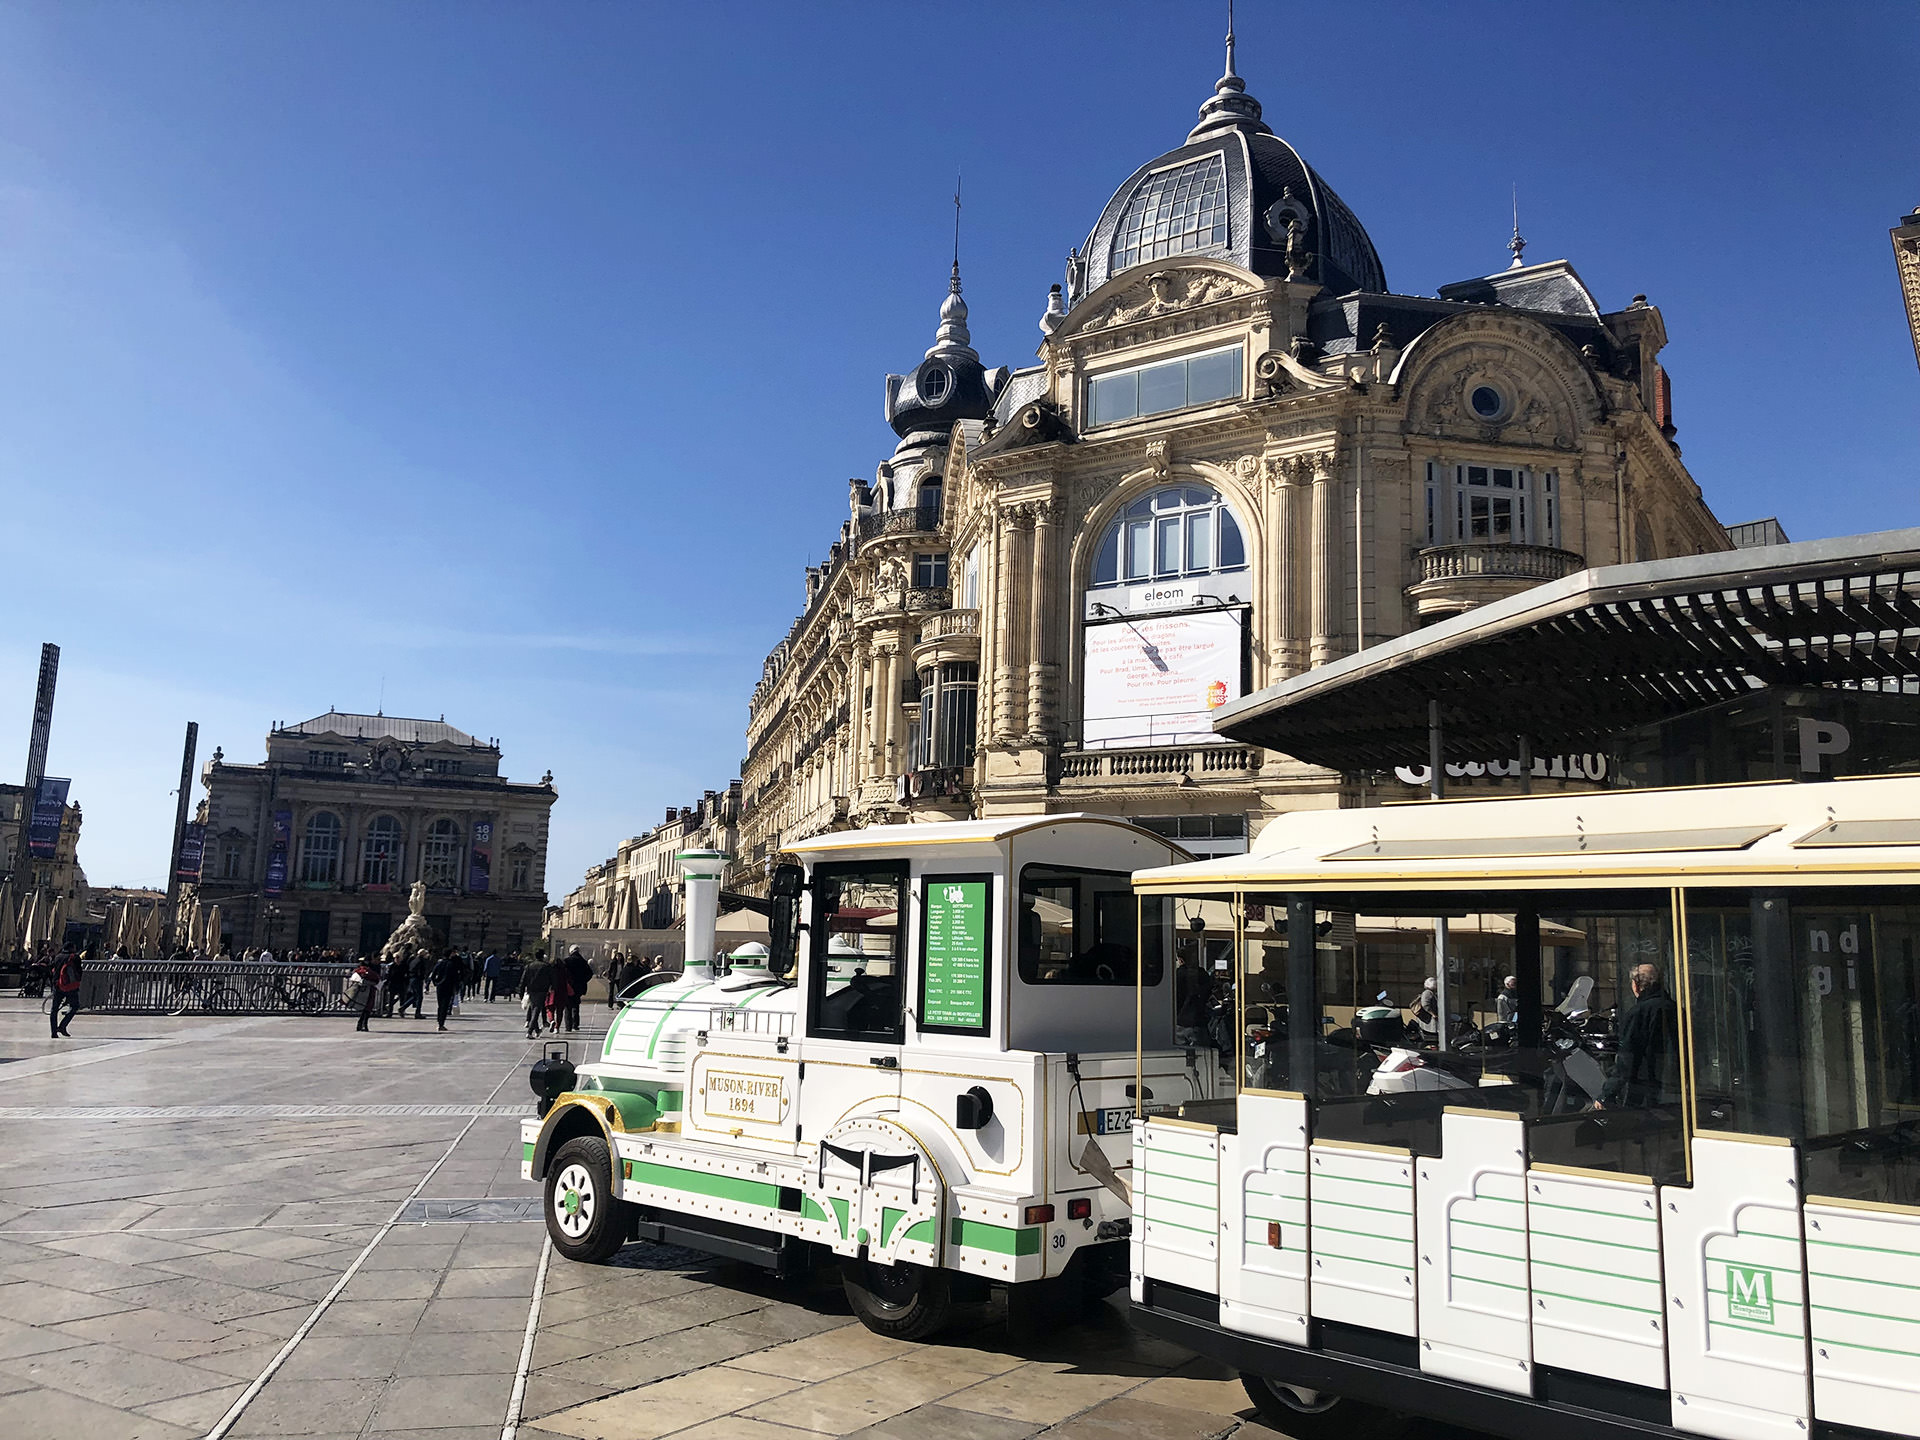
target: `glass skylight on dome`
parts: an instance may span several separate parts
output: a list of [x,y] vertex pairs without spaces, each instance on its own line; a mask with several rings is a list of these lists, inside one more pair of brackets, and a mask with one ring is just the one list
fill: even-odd
[[1118,224],[1112,247],[1110,272],[1116,272],[1142,262],[1224,246],[1228,242],[1224,166],[1217,153],[1148,176],[1136,190]]

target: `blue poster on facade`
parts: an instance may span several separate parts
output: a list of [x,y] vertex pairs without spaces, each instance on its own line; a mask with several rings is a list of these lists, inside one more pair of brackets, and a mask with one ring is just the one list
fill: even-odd
[[70,785],[70,779],[43,776],[39,781],[29,825],[29,851],[35,858],[52,858],[56,855],[63,817]]
[[468,893],[481,894],[488,893],[490,889],[490,868],[492,833],[493,827],[491,821],[476,821],[473,828],[473,838],[468,868]]
[[279,895],[283,890],[287,879],[291,821],[291,810],[283,806],[275,810],[273,818],[273,836],[266,869],[264,893],[270,896]]
[[202,868],[206,826],[199,822],[191,822],[185,828],[176,868],[176,876],[183,881],[198,882]]

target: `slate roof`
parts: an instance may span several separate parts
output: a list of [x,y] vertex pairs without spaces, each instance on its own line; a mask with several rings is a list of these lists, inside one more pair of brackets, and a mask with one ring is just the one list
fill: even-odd
[[478,746],[475,737],[445,722],[411,718],[330,711],[292,726],[281,727],[278,733],[319,735],[333,733],[347,738],[392,739],[418,744],[445,742],[466,746]]

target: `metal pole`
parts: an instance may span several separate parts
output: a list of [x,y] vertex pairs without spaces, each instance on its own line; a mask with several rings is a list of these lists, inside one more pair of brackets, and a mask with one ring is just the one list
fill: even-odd
[[[1445,917],[1434,917],[1434,948],[1437,1048],[1443,1051],[1447,1049],[1448,1037],[1447,970],[1448,923]],[[1444,800],[1445,786],[1444,753],[1444,736],[1438,700],[1430,700],[1428,710],[1428,730],[1430,774],[1429,787],[1430,799]]]
[[[26,897],[38,890],[39,873],[29,847],[30,826],[37,798],[38,785],[44,774],[57,681],[60,650],[58,645],[49,642],[42,645],[34,707],[31,723],[29,748],[15,849],[12,861],[17,891],[23,904]],[[25,876],[25,885],[18,883],[21,876]]]
[[172,942],[177,928],[180,893],[179,867],[191,796],[191,790],[197,746],[197,722],[187,722],[177,798],[176,818],[168,868],[168,882],[166,906],[166,923],[160,947],[163,955]]

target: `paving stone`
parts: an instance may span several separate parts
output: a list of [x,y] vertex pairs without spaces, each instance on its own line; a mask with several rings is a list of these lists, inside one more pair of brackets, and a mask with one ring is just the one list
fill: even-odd
[[197,1440],[204,1432],[84,1399],[56,1390],[36,1387],[6,1397],[5,1418],[8,1433],[37,1440],[67,1440],[71,1437],[83,1437],[87,1440]]
[[746,1416],[836,1436],[859,1430],[977,1382],[982,1372],[914,1364],[904,1356],[813,1383],[792,1393],[743,1410]]
[[[86,1340],[56,1328],[41,1328],[0,1318],[0,1359],[36,1355],[83,1345]],[[4,1308],[4,1291],[0,1291],[0,1308]]]
[[764,1341],[716,1326],[707,1326],[674,1332],[629,1345],[623,1345],[545,1370],[541,1373],[578,1383],[602,1385],[610,1389],[630,1388],[731,1359],[758,1348]]
[[408,1342],[405,1337],[384,1335],[326,1336],[309,1334],[276,1373],[275,1380],[362,1379],[387,1379],[395,1373]]
[[803,1381],[818,1381],[899,1356],[912,1348],[909,1343],[877,1335],[863,1328],[821,1334],[751,1354],[731,1362],[730,1367]]
[[612,1393],[612,1387],[588,1384],[550,1374],[535,1373],[528,1376],[523,1396],[522,1417],[535,1418],[559,1410],[571,1408]]
[[173,1424],[187,1426],[197,1433],[202,1433],[212,1428],[226,1413],[247,1387],[236,1383],[216,1389],[153,1404],[143,1404],[137,1407],[138,1413]]
[[1254,1407],[1236,1374],[1230,1378],[1180,1374],[1151,1380],[1130,1394],[1130,1399],[1188,1411],[1234,1416],[1253,1413]]
[[405,1343],[395,1373],[402,1377],[437,1376],[453,1374],[511,1372],[516,1371],[524,1337],[523,1332],[495,1331],[467,1331],[416,1333]]
[[1053,1425],[1141,1383],[1140,1375],[1103,1373],[1099,1370],[1080,1370],[1061,1363],[1025,1362],[1017,1368],[951,1394],[944,1402],[949,1407],[1046,1425]]
[[208,1371],[103,1344],[90,1344],[31,1357],[0,1361],[0,1371],[47,1388],[61,1390],[92,1401],[127,1408],[218,1388],[226,1378]]
[[371,1433],[432,1427],[501,1425],[515,1378],[512,1372],[496,1372],[420,1377],[387,1387],[368,1426]]
[[424,1300],[342,1300],[335,1303],[325,1312],[312,1334],[355,1335],[377,1334],[394,1335],[411,1335],[428,1303]]
[[40,1326],[103,1315],[134,1308],[138,1302],[130,1299],[100,1297],[39,1282],[23,1280],[0,1288],[0,1313],[11,1321]]
[[1061,1440],[1215,1440],[1239,1428],[1236,1416],[1153,1403],[1127,1396],[1102,1403],[1055,1427],[1048,1434]]
[[530,1303],[536,1272],[535,1266],[496,1267],[473,1269],[458,1268],[462,1258],[457,1255],[454,1269],[446,1271],[438,1290],[439,1297],[490,1298],[517,1298]]
[[524,1333],[530,1306],[530,1298],[523,1299],[460,1298],[430,1301],[421,1316],[418,1328],[424,1333],[496,1330]]
[[[203,1320],[229,1321],[306,1305],[301,1300],[210,1280],[188,1277],[178,1277],[153,1284],[134,1286],[117,1291],[112,1298],[116,1303],[90,1313],[105,1313],[107,1309],[143,1307],[160,1308]],[[78,1315],[65,1318],[85,1318]]]
[[887,1419],[865,1429],[853,1433],[857,1440],[1023,1440],[1039,1431],[1041,1426],[1035,1422],[1010,1419],[950,1408],[939,1404],[926,1404]]
[[439,1290],[442,1275],[438,1268],[396,1269],[358,1271],[342,1293],[341,1301],[393,1299],[429,1299]]
[[541,1428],[581,1440],[652,1440],[737,1411],[797,1388],[798,1382],[721,1367],[672,1378],[543,1417]]

